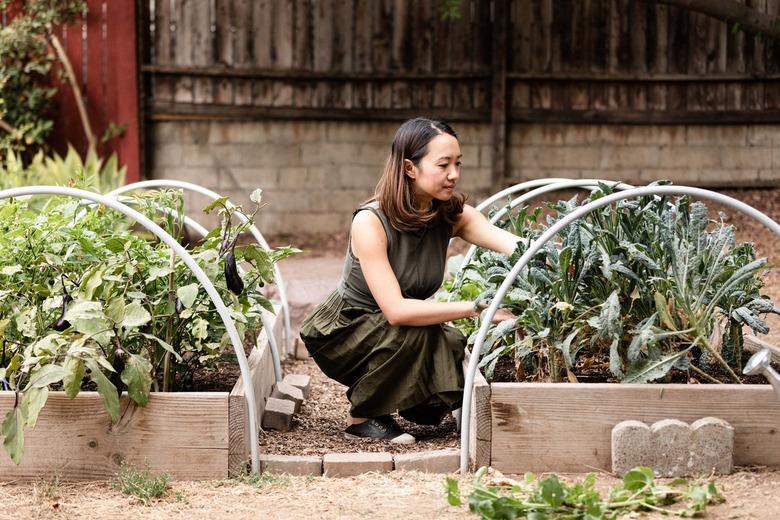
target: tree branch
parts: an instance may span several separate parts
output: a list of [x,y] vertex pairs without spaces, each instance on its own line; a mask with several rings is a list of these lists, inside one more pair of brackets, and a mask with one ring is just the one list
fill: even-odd
[[58,37],[52,33],[51,36],[51,42],[56,52],[58,57],[64,68],[75,99],[86,137],[88,141],[91,150],[96,150],[96,140],[90,124],[82,96],[81,91],[79,87],[71,64],[64,49],[61,44]]
[[774,38],[780,39],[780,17],[776,17],[749,7],[734,0],[655,0],[656,2],[675,6],[701,13],[726,22],[730,24],[738,24],[739,28],[747,32],[760,34]]

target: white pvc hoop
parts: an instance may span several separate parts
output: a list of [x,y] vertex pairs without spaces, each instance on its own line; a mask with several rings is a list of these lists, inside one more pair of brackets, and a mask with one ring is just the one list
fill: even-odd
[[[267,333],[274,371],[275,379],[279,383],[282,379],[282,371],[277,342],[275,337],[272,332],[272,324],[267,317],[265,313],[261,312],[261,321],[263,326]],[[199,223],[193,219],[179,212],[174,209],[161,206],[155,204],[153,208],[165,214],[181,220],[185,225],[203,237],[207,235],[209,231]],[[126,204],[136,204],[140,201],[131,197],[124,197],[116,196],[114,198]],[[239,271],[243,272],[239,266]],[[234,349],[237,348],[234,344]]]
[[780,225],[769,217],[751,206],[736,199],[705,189],[683,186],[645,186],[607,195],[580,207],[557,222],[543,233],[539,238],[529,245],[528,249],[515,264],[499,288],[491,303],[481,316],[481,323],[470,358],[465,379],[462,409],[464,418],[462,422],[461,437],[460,470],[462,474],[467,473],[469,464],[469,448],[471,401],[472,389],[482,347],[493,317],[501,304],[504,297],[522,269],[526,267],[538,251],[568,225],[595,210],[621,200],[649,195],[686,195],[711,200],[725,205],[759,221],[780,237]]
[[[190,182],[177,180],[156,179],[138,182],[122,186],[108,193],[107,196],[115,196],[138,189],[159,188],[178,188],[195,192],[214,200],[222,198],[220,194],[196,184]],[[274,274],[282,308],[284,324],[283,349],[285,355],[289,354],[291,338],[290,309],[285,286],[281,271],[277,264],[274,264]],[[272,249],[256,226],[252,224],[248,229],[258,243],[266,250]],[[244,224],[250,219],[242,212],[236,211],[235,216]],[[236,206],[228,200],[226,204],[230,207]]]
[[569,178],[554,178],[536,179],[513,185],[492,195],[488,198],[478,204],[475,208],[480,212],[488,208],[495,202],[520,191],[524,191],[558,182],[574,180]]
[[208,277],[186,250],[169,234],[158,225],[143,214],[110,197],[80,189],[55,186],[30,186],[0,190],[0,199],[33,195],[56,195],[74,197],[93,201],[115,210],[134,220],[150,231],[173,250],[184,262],[204,288],[214,304],[215,308],[220,316],[233,345],[240,367],[243,383],[246,389],[246,396],[249,420],[252,471],[258,473],[260,469],[258,447],[259,442],[253,383],[250,376],[248,364],[243,348],[243,344],[228,309]]
[[[574,188],[587,188],[593,190],[597,189],[600,184],[610,184],[614,189],[621,190],[626,190],[634,188],[635,186],[616,181],[612,181],[599,179],[569,179],[543,183],[542,180],[535,181],[542,186],[523,194],[517,198],[512,200],[509,205],[503,207],[492,216],[489,220],[490,224],[494,224],[507,214],[510,210],[525,202],[545,193]],[[464,256],[458,269],[455,274],[455,283],[453,290],[459,288],[463,280],[458,278],[468,265],[476,253],[478,247],[472,244],[469,248]],[[514,187],[502,191],[487,200],[497,200],[499,194],[503,196],[509,193]],[[451,301],[452,293],[451,293],[446,301]]]

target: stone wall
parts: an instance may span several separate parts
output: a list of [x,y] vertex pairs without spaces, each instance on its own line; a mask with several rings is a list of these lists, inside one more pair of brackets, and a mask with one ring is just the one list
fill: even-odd
[[[222,122],[181,121],[152,123],[148,142],[149,177],[188,180],[218,191],[238,203],[248,204],[248,194],[257,187],[263,187],[266,204],[258,220],[263,233],[345,233],[353,209],[372,194],[386,158],[397,123],[312,122],[308,121]],[[642,184],[658,179],[669,179],[681,184],[708,186],[763,186],[780,184],[780,125],[682,126],[519,124],[511,128],[507,156],[512,183],[540,177],[603,178]],[[476,203],[491,192],[491,130],[488,124],[456,124],[465,161],[460,186]],[[205,206],[206,200],[187,194],[187,206],[194,217],[205,224],[214,224],[214,218],[201,216],[196,208]]]

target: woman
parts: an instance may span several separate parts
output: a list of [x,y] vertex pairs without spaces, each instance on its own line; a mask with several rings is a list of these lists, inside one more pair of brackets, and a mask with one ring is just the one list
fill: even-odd
[[[464,203],[466,197],[455,191],[461,172],[461,152],[456,134],[447,123],[417,117],[401,125],[392,141],[391,152],[373,199],[354,212],[343,275],[339,287],[303,321],[301,336],[311,356],[326,375],[348,386],[347,394],[351,407],[345,432],[346,436],[381,438],[397,443],[413,443],[416,439],[402,431],[391,415],[397,410],[402,417],[418,424],[435,425],[451,410],[459,408],[463,389],[462,361],[467,338],[446,322],[478,315],[485,305],[472,302],[439,302],[427,300],[440,286],[445,268],[447,246],[451,237],[457,236],[471,243],[509,255],[514,251],[518,237],[490,224],[482,214]],[[506,312],[498,311],[495,321],[510,317]]]

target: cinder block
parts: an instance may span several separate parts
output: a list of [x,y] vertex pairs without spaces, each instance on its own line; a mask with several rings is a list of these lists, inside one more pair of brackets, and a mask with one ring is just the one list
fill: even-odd
[[653,465],[656,475],[666,477],[680,476],[687,474],[690,457],[691,441],[691,431],[688,424],[675,419],[665,419],[655,423],[651,426],[652,448],[655,455],[655,461]]
[[291,386],[299,389],[302,393],[304,399],[307,399],[310,393],[311,383],[311,378],[309,375],[301,374],[289,374],[284,377],[282,382]]
[[295,404],[291,401],[270,397],[266,402],[266,406],[262,421],[262,427],[265,429],[273,429],[281,431],[290,431],[292,417],[295,412]]
[[353,476],[369,472],[388,472],[393,470],[393,458],[391,454],[386,452],[374,453],[361,453],[331,453],[323,456],[323,475],[327,477],[344,477]]
[[322,476],[322,456],[298,456],[280,455],[260,454],[261,473],[267,472],[280,474],[282,473],[297,476]]
[[304,395],[301,389],[284,382],[279,382],[273,388],[271,396],[273,398],[290,401],[294,404],[294,413],[298,412],[304,399]]
[[394,456],[395,470],[417,471],[432,473],[450,473],[458,470],[460,461],[459,450],[453,448],[402,454],[397,454]]
[[626,420],[613,427],[611,436],[612,468],[613,473],[621,475],[638,466],[653,466],[654,459],[652,451],[651,432],[650,427],[642,422],[634,420]]
[[691,426],[691,441],[689,471],[693,474],[703,475],[712,473],[719,474],[729,474],[733,469],[734,428],[726,421],[713,417],[705,417],[694,422]]

